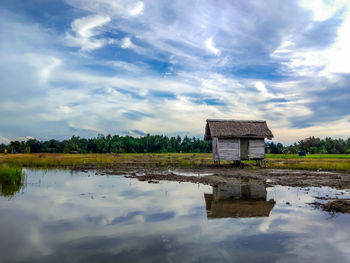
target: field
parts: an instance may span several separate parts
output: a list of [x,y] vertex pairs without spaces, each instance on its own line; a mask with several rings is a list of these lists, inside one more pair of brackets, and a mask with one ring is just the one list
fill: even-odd
[[[10,166],[19,167],[56,168],[73,168],[80,169],[97,168],[140,167],[148,168],[161,167],[195,168],[206,167],[214,167],[211,154],[193,153],[187,153],[137,154],[53,154],[42,153],[38,154],[16,154],[0,155],[0,163],[6,164]],[[266,158],[267,162],[267,168],[290,169],[320,170],[327,171],[350,171],[350,155],[342,154],[322,154],[308,155],[305,157],[300,157],[297,155],[273,154],[267,154]],[[255,161],[245,161],[244,163],[247,168],[256,169]],[[230,167],[232,162],[222,162],[222,166]]]

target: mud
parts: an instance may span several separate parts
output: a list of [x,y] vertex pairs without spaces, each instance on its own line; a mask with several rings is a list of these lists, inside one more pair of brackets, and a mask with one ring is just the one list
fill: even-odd
[[310,204],[316,207],[319,207],[323,210],[330,213],[330,214],[341,213],[350,213],[350,199],[337,199],[335,200],[330,200],[325,203],[317,202],[312,203]]
[[154,174],[148,174],[140,175],[136,173],[133,173],[133,174],[125,176],[127,178],[135,178],[139,180],[140,181],[148,181],[148,183],[154,183],[157,181],[165,180],[167,181],[186,182],[198,183],[207,185],[211,185],[215,184],[215,180],[213,180],[213,177],[209,176],[187,176],[179,175],[174,173]]
[[[107,171],[104,173],[109,174],[122,174],[128,173],[128,178],[136,178],[140,180],[147,181],[155,180],[157,181],[161,180],[183,182],[189,182],[213,185],[217,184],[218,182],[223,183],[231,178],[236,178],[243,177],[261,179],[265,180],[268,186],[272,186],[277,185],[297,187],[326,186],[338,189],[350,189],[350,174],[338,172],[307,171],[299,170],[262,169],[231,169],[219,168],[217,169],[197,169],[175,170],[179,173],[163,170],[139,170],[135,172]],[[185,176],[180,174],[198,174],[198,176]]]

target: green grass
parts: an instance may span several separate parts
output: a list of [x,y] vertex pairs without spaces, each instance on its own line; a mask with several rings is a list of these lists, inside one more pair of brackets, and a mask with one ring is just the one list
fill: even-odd
[[350,171],[350,154],[307,154],[307,156],[299,156],[296,154],[268,154],[266,155],[268,163],[268,168],[291,169],[317,170],[330,171]]
[[269,159],[349,159],[350,161],[350,154],[308,154],[305,156],[298,156],[298,154],[266,154],[266,158]]
[[10,167],[4,166],[0,166],[0,186],[1,186],[0,190],[0,194],[4,196],[12,196],[21,189],[21,188],[23,184],[24,173],[22,172],[22,168]]
[[290,169],[294,169],[313,170],[334,171],[350,171],[350,162],[332,161],[315,161],[293,162],[277,162],[269,160],[267,166],[269,168]]
[[5,167],[0,167],[0,183],[10,184],[14,184],[18,182],[23,176],[22,168],[11,167],[3,166]]
[[63,168],[86,167],[97,168],[120,167],[131,166],[152,167],[161,166],[159,167],[177,166],[186,168],[187,167],[193,167],[197,165],[212,165],[212,154],[206,154],[179,153],[169,154],[153,154],[149,153],[143,154],[51,154],[43,153],[41,154],[19,154],[3,156],[0,160],[1,161],[9,166],[18,167],[27,167],[50,168],[58,167]]
[[[49,168],[65,168],[69,169],[80,168],[104,168],[143,167],[149,169],[156,167],[170,167],[185,168],[208,167],[214,167],[212,158],[212,154],[202,153],[169,153],[155,154],[151,153],[139,154],[53,154],[42,153],[38,154],[14,154],[2,155],[0,159],[0,164],[3,163],[10,167],[26,167]],[[346,154],[320,154],[308,155],[304,157],[300,157],[295,154],[266,154],[268,168],[317,170],[320,169],[327,171],[350,171],[350,155]],[[243,161],[249,167],[254,168],[255,161]],[[233,162],[226,161],[221,163],[223,165],[228,164]]]

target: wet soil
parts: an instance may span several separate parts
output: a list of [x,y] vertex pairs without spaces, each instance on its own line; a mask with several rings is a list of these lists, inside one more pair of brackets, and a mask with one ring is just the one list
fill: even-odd
[[[314,202],[310,204],[314,206],[316,207],[320,207],[323,210],[330,213],[330,214],[341,213],[350,213],[350,199],[331,199],[325,203],[318,202]],[[317,199],[322,199],[324,200],[326,198],[319,198]]]
[[[200,169],[178,169],[174,170],[158,169],[144,170],[146,169],[133,169],[115,170],[113,169],[101,170],[100,173],[114,175],[123,175],[128,174],[128,178],[136,178],[143,181],[158,180],[199,183],[213,185],[219,182],[223,183],[231,178],[245,177],[266,180],[268,186],[272,186],[277,185],[297,187],[326,186],[338,189],[350,189],[350,174],[341,172],[310,171],[300,170],[268,169],[250,169],[228,168],[216,168]],[[195,176],[187,176],[182,174],[186,174],[197,175]]]
[[127,178],[136,178],[140,181],[148,181],[149,183],[153,183],[156,181],[166,180],[166,181],[187,182],[198,183],[207,185],[211,185],[215,184],[215,180],[212,179],[215,177],[209,176],[189,176],[179,175],[174,173],[154,174],[148,174],[138,175],[137,173],[133,173],[133,174],[125,176]]

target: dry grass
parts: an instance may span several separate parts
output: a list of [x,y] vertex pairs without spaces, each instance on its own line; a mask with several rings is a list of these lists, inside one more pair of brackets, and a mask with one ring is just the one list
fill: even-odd
[[[158,154],[54,154],[42,153],[40,154],[29,154],[1,155],[0,162],[4,163],[10,166],[17,167],[58,168],[94,168],[140,167],[170,167],[189,168],[214,166],[212,159],[212,154],[196,153],[180,153]],[[350,155],[309,155],[306,157],[300,157],[296,155],[274,155],[268,154],[267,161],[268,168],[317,170],[321,169],[327,171],[350,171]],[[255,163],[252,161],[246,161],[250,166]],[[222,162],[222,164],[227,164],[232,162]]]
[[211,154],[133,154],[54,154],[43,153],[39,154],[25,154],[7,155],[0,159],[3,162],[11,166],[20,167],[38,167],[42,168],[59,167],[65,168],[80,167],[87,167],[92,166],[97,167],[140,166],[153,167],[158,166],[165,167],[169,166],[190,167],[194,167],[200,165],[212,165],[212,159]]

